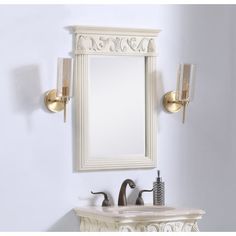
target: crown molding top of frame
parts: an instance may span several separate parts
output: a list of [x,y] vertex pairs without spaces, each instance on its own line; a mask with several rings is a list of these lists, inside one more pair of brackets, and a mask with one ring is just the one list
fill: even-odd
[[89,26],[75,25],[77,26],[72,26],[64,27],[72,33],[90,34],[94,34],[115,35],[129,35],[144,36],[155,37],[162,31],[158,29],[153,29],[135,28],[131,28],[111,27],[105,27],[93,26]]

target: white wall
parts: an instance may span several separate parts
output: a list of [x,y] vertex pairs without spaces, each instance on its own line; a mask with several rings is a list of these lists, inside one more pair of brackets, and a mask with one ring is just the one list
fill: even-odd
[[[63,27],[76,24],[87,25],[156,28],[162,29],[158,42],[159,54],[158,63],[161,76],[159,90],[160,95],[175,88],[176,65],[181,61],[193,62],[198,65],[195,101],[189,106],[186,125],[181,125],[181,114],[169,115],[159,109],[158,156],[158,163],[166,184],[166,201],[168,205],[203,208],[207,213],[199,224],[202,231],[236,230],[234,214],[235,210],[236,185],[234,180],[236,163],[234,154],[236,150],[233,142],[236,128],[235,124],[236,110],[231,111],[236,98],[234,92],[236,85],[233,80],[235,59],[232,52],[236,52],[234,44],[236,32],[233,22],[235,7],[215,6],[181,6],[175,5],[149,6],[145,5],[96,6],[65,5],[57,6],[2,6],[0,8],[0,62],[1,94],[0,105],[1,109],[0,188],[0,231],[78,231],[79,224],[72,210],[73,207],[91,204],[100,204],[102,199],[90,197],[90,190],[108,191],[116,204],[121,182],[126,178],[133,178],[140,188],[151,188],[157,170],[140,170],[73,173],[71,114],[66,125],[62,121],[62,114],[51,114],[46,112],[43,103],[43,93],[56,86],[56,60],[58,56],[68,56],[72,46],[71,36]],[[145,194],[145,202],[151,202],[152,194]],[[131,199],[137,195],[128,190]]]

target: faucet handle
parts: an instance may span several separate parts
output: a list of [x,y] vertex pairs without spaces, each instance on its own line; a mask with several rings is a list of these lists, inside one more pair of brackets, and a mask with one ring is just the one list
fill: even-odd
[[136,200],[136,205],[144,205],[144,202],[142,197],[142,193],[145,192],[151,192],[154,190],[152,189],[150,190],[141,190],[138,195],[138,198]]
[[105,207],[111,206],[111,204],[108,198],[108,195],[104,192],[95,192],[91,191],[91,194],[100,194],[104,195],[104,199],[102,203],[102,206]]

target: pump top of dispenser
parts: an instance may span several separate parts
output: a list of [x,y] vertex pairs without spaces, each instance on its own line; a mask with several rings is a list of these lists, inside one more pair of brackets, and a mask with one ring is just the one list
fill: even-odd
[[162,178],[160,176],[160,170],[157,170],[157,181],[158,183],[162,182]]

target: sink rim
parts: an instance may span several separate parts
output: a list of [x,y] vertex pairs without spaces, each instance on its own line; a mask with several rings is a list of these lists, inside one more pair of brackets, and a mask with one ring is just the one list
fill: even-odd
[[154,212],[167,211],[176,209],[177,208],[167,206],[163,206],[149,205],[130,205],[128,206],[117,206],[105,207],[104,206],[103,211],[108,212],[130,212],[135,213],[133,212],[141,213]]
[[[136,221],[136,220],[141,221],[145,221],[149,220],[154,221],[169,219],[175,220],[192,219],[201,219],[205,213],[206,212],[200,209],[186,208],[179,208],[168,206],[157,206],[149,204],[145,204],[147,205],[139,206],[132,205],[126,206],[115,206],[107,207],[95,206],[79,207],[74,209],[77,216],[84,217],[91,217],[100,220],[102,219],[113,222],[122,222],[124,223]],[[136,209],[146,208],[146,207],[155,209],[159,208],[165,209],[167,208],[171,210],[146,211],[127,212],[121,210],[127,210],[131,208],[138,208]]]

